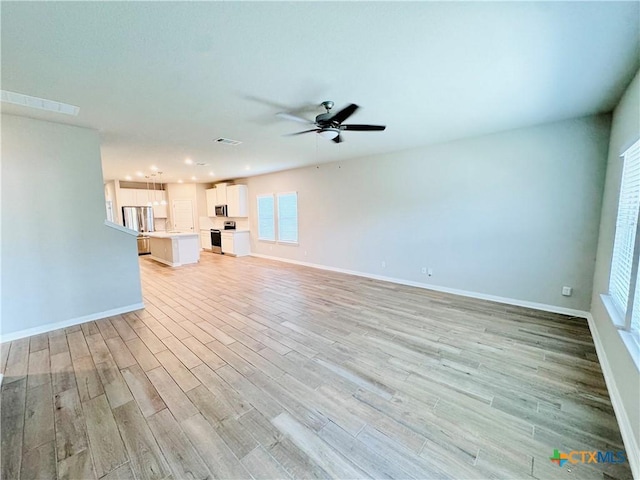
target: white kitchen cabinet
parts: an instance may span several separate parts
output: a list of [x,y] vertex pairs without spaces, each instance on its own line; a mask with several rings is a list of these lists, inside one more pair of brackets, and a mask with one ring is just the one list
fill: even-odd
[[142,189],[132,189],[135,193],[136,206],[148,206],[152,205],[154,192],[150,190]]
[[210,217],[215,217],[215,206],[217,203],[216,188],[206,189],[206,194],[207,216]]
[[210,230],[200,230],[200,241],[201,249],[206,250],[211,250],[212,245],[211,242],[211,234]]
[[246,185],[231,185],[226,188],[228,211],[228,217],[248,217],[248,189]]
[[119,191],[118,197],[119,203],[118,208],[129,206],[136,206],[136,198],[135,189],[121,188]]
[[227,203],[227,190],[228,184],[226,183],[215,184],[216,198],[216,205],[226,205]]
[[227,183],[222,183],[214,186],[214,188],[208,189],[206,191],[207,215],[210,217],[215,217],[215,205],[227,205]]
[[149,206],[149,202],[153,202],[156,198],[159,202],[164,198],[165,191],[156,191],[144,189],[121,188],[119,194],[120,206]]
[[250,237],[248,231],[230,233],[222,230],[221,235],[222,253],[232,256],[245,256],[250,254]]
[[[134,189],[128,188],[122,188],[119,192],[119,207],[132,206],[149,206],[150,201],[153,205],[154,218],[167,218],[166,192],[161,190]],[[157,201],[158,205],[153,204]],[[166,204],[162,204],[163,200]]]
[[222,253],[229,255],[235,255],[234,250],[234,243],[233,234],[229,234],[221,233],[221,245]]

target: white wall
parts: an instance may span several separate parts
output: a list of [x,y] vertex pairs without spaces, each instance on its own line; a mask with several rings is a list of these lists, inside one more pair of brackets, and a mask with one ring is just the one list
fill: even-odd
[[640,137],[640,71],[623,96],[613,115],[607,168],[594,281],[591,310],[597,334],[602,344],[606,359],[613,374],[613,378],[635,438],[636,445],[640,445],[640,375],[628,351],[625,347],[602,302],[600,295],[608,292],[608,285],[613,247],[618,200],[623,163],[619,156]]
[[206,201],[206,190],[212,187],[210,183],[205,184],[201,183],[195,185],[196,191],[197,208],[199,214],[198,221],[200,230],[209,230],[213,228],[217,228],[214,222],[213,218],[208,217],[208,213]]
[[137,254],[136,238],[105,226],[105,203],[98,133],[91,130],[8,115],[2,115],[2,248],[2,318],[0,333],[4,335],[97,314],[138,304],[142,301]]
[[[561,122],[397,153],[322,165],[249,178],[252,252],[465,291],[585,311],[589,310],[610,122],[609,116],[596,116]],[[256,194],[297,191],[299,196],[299,246],[280,245],[257,241]],[[573,297],[563,297],[560,290],[563,285],[573,286]],[[433,268],[432,278],[420,273],[422,266]],[[347,141],[366,141],[366,134],[355,135]]]

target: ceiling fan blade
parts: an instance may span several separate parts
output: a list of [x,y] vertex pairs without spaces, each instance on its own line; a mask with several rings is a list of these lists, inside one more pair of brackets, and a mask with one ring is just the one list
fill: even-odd
[[345,130],[358,131],[380,131],[385,130],[386,126],[380,125],[353,124],[349,124],[345,125],[341,125],[341,129]]
[[341,143],[343,141],[341,135],[339,135],[332,139],[333,142],[337,143]]
[[321,130],[319,129],[311,129],[309,130],[303,131],[291,133],[289,134],[285,134],[282,136],[294,136],[312,132],[317,132]]
[[344,121],[354,113],[359,107],[355,104],[351,104],[344,108],[331,117],[330,120],[332,122],[342,123]]
[[290,110],[287,105],[280,104],[272,100],[259,97],[251,95],[245,95],[243,98],[247,100],[259,103],[269,107],[276,108],[279,110]]
[[280,112],[275,115],[283,119],[290,120],[302,123],[309,124],[316,124],[312,121],[287,112]]

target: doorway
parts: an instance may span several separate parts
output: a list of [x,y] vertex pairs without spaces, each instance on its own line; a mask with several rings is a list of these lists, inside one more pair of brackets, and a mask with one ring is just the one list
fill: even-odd
[[182,232],[194,232],[194,221],[192,204],[192,200],[172,200],[172,211],[173,229]]

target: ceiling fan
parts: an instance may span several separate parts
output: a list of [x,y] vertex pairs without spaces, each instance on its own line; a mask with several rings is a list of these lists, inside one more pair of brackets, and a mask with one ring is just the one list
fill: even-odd
[[314,132],[336,143],[342,143],[341,131],[380,131],[385,130],[386,126],[380,125],[352,124],[342,124],[359,108],[356,104],[351,104],[336,113],[330,112],[334,105],[334,101],[324,101],[319,105],[326,109],[326,112],[316,116],[315,121],[312,121],[288,112],[281,112],[277,114],[279,117],[311,125],[315,125],[315,128],[286,135],[291,136]]

